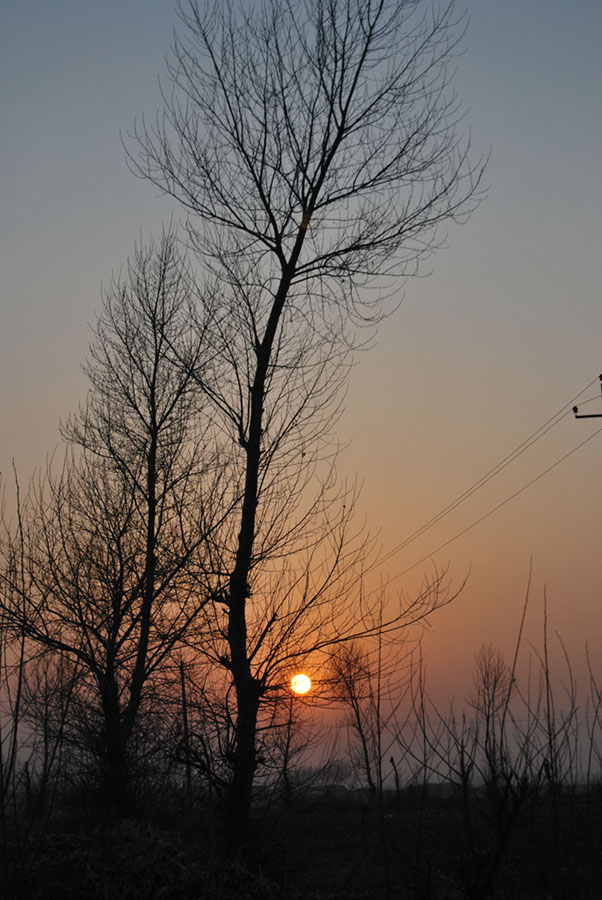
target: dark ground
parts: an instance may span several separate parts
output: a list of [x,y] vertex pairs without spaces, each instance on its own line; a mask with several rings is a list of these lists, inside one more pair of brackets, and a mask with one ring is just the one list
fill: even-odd
[[178,814],[177,803],[147,815],[146,821],[121,823],[109,829],[98,826],[92,817],[64,816],[61,822],[35,822],[22,827],[20,852],[13,839],[5,849],[3,897],[7,900],[196,900],[398,900],[478,900],[599,900],[602,892],[602,793],[543,795],[526,804],[501,841],[499,823],[485,800],[474,800],[467,809],[457,800],[422,797],[419,791],[407,791],[372,804],[354,793],[301,798],[286,808],[273,805],[257,815],[254,825],[253,871],[220,860],[219,841],[211,819],[201,809]]

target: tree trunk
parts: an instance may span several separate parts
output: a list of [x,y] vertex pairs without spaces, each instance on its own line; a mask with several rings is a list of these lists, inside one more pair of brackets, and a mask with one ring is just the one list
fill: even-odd
[[102,802],[107,820],[123,819],[133,814],[134,810],[134,804],[129,772],[127,748],[127,739],[118,717],[114,715],[106,723],[104,768],[102,780]]
[[233,762],[233,772],[228,794],[226,822],[227,829],[226,846],[228,854],[232,859],[238,857],[245,862],[251,861],[252,855],[250,844],[250,824],[253,784],[256,765],[256,731],[259,702],[259,693],[255,681],[250,677],[244,686],[237,686],[237,716],[236,743]]
[[128,741],[132,730],[123,722],[122,717],[117,685],[111,674],[105,676],[105,682],[102,688],[102,700],[104,723],[101,782],[101,802],[106,820],[110,821],[126,818],[134,813],[134,805],[128,761]]
[[245,857],[248,852],[253,779],[256,765],[256,729],[261,687],[252,674],[247,645],[246,603],[249,593],[248,581],[256,529],[259,472],[262,450],[262,424],[266,392],[266,377],[272,354],[274,340],[305,236],[305,230],[301,227],[290,259],[284,270],[271,310],[263,340],[258,350],[254,379],[251,392],[249,433],[244,445],[246,456],[245,483],[237,550],[236,563],[230,579],[229,594],[228,641],[230,652],[230,665],[237,696],[237,716],[232,779],[229,789],[226,823],[228,831],[227,848],[230,855]]

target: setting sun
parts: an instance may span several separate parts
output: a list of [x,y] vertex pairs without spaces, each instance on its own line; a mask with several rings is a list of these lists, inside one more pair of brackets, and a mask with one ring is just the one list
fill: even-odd
[[311,680],[307,675],[300,673],[293,676],[291,680],[291,688],[294,693],[302,695],[307,693],[311,688]]

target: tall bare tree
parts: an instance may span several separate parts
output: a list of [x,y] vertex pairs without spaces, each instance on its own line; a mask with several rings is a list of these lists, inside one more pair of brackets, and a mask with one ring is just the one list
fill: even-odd
[[20,529],[3,542],[3,608],[29,641],[78,662],[80,703],[87,702],[92,721],[96,716],[105,793],[110,808],[122,815],[131,809],[128,745],[151,681],[203,608],[211,578],[204,561],[204,539],[212,529],[211,511],[219,506],[219,478],[210,439],[203,431],[203,419],[194,382],[173,357],[174,349],[195,359],[203,337],[190,329],[187,313],[192,284],[172,233],[167,233],[158,246],[136,251],[123,278],[116,279],[107,290],[86,369],[91,385],[87,401],[62,429],[70,445],[61,472],[46,471],[34,484],[20,511]]
[[[188,235],[213,286],[210,325],[206,304],[198,316],[213,352],[214,371],[197,372],[193,363],[186,366],[213,404],[227,443],[237,451],[240,492],[236,522],[221,545],[222,579],[218,632],[227,645],[219,654],[236,691],[235,740],[230,798],[231,830],[235,842],[245,843],[255,766],[258,711],[270,688],[270,670],[315,649],[357,634],[363,621],[357,594],[340,603],[343,544],[323,487],[317,486],[319,521],[333,537],[330,574],[318,586],[304,565],[278,585],[277,565],[302,545],[315,555],[321,543],[309,498],[328,444],[353,346],[359,345],[357,325],[376,322],[384,313],[383,297],[398,290],[402,282],[439,244],[445,224],[465,219],[477,202],[483,165],[469,159],[470,140],[460,129],[462,111],[450,86],[450,65],[464,30],[453,1],[440,5],[412,0],[269,0],[261,4],[186,0],[179,5],[184,34],[176,38],[168,68],[171,87],[163,93],[164,107],[153,125],[141,120],[127,144],[132,169],[178,201],[188,215]],[[326,613],[325,586],[340,601]]]

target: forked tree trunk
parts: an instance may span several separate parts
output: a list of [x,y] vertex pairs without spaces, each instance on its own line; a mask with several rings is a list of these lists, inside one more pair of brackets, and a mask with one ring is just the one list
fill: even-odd
[[110,719],[106,722],[104,762],[101,784],[103,794],[101,798],[105,816],[109,821],[126,818],[134,813],[134,800],[128,763],[127,742],[127,737],[117,715],[112,715]]
[[128,744],[132,734],[135,717],[122,709],[116,681],[111,674],[106,674],[102,692],[102,701],[104,733],[101,754],[101,786],[102,794],[101,801],[105,818],[109,821],[126,818],[135,813],[135,801],[129,762]]

